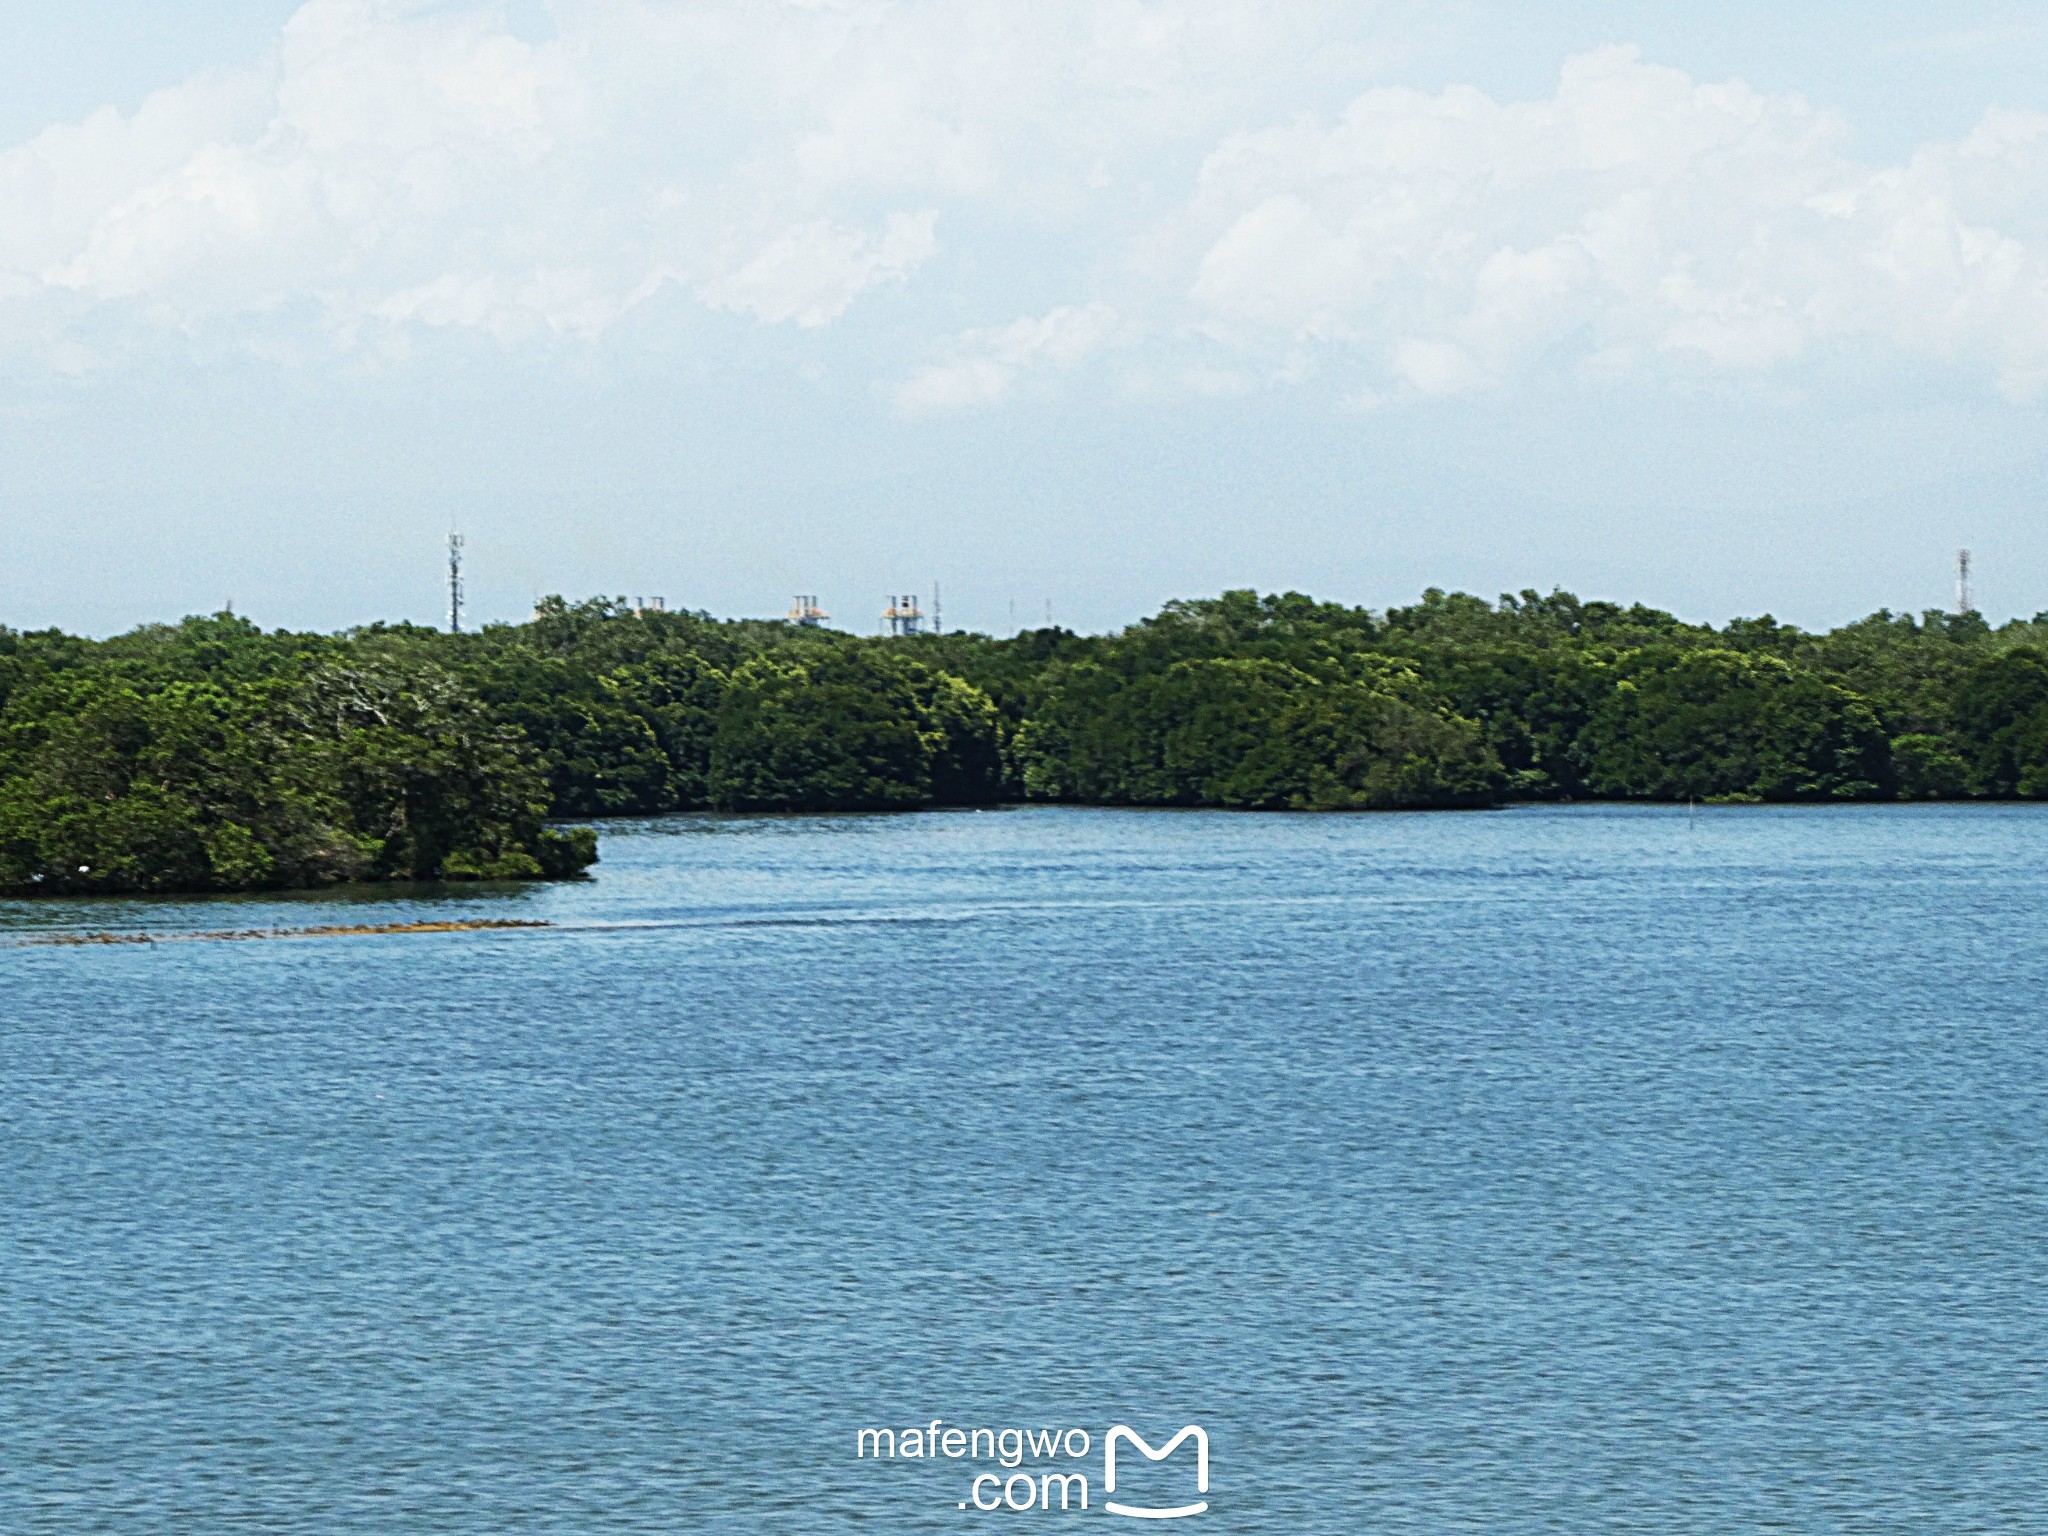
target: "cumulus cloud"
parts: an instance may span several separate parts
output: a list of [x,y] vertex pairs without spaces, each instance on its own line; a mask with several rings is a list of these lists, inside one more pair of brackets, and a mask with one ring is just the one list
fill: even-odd
[[[367,0],[313,0],[288,22],[276,58],[259,71],[190,83],[153,96],[132,119],[104,110],[80,128],[56,128],[0,156],[0,227],[17,232],[0,243],[0,268],[48,292],[134,311],[181,329],[228,317],[310,305],[341,331],[394,313],[502,328],[518,311],[545,325],[574,325],[638,282],[648,260],[644,251],[606,249],[601,239],[562,237],[597,210],[578,194],[569,160],[589,121],[586,85],[560,47],[526,45],[485,13],[417,14]],[[59,213],[35,234],[20,232],[24,188]]]
[[1365,358],[1366,399],[1454,394],[1484,387],[1547,354],[1610,368],[1630,360],[1750,372],[1788,363],[1831,341],[1857,341],[1955,363],[1988,365],[2010,394],[2032,394],[2048,379],[2048,246],[2011,232],[2048,193],[2048,116],[1994,112],[1964,143],[1928,148],[1903,165],[1871,169],[1845,155],[1846,125],[1795,96],[1768,96],[1740,84],[1704,84],[1616,47],[1571,60],[1553,98],[1505,104],[1467,87],[1433,94],[1391,89],[1366,92],[1329,127],[1306,122],[1233,136],[1206,159],[1190,217],[1201,244],[1190,295],[1220,332],[1247,346],[1336,343]]
[[1149,147],[1181,141],[1251,90],[1253,57],[1278,71],[1338,0],[1305,0],[1282,20],[1254,0],[965,0],[903,7],[888,0],[563,0],[551,8],[556,35],[531,42],[511,31],[499,6],[420,0],[307,0],[263,66],[168,88],[130,115],[109,109],[0,153],[0,299],[116,313],[175,334],[260,316],[351,344],[383,331],[430,325],[514,337],[601,334],[666,285],[769,324],[824,327],[876,286],[903,282],[936,254],[948,202],[1028,225],[1083,218],[1122,164],[1136,170]]
[[1035,372],[1070,370],[1080,365],[1113,339],[1119,327],[1119,317],[1111,306],[1098,302],[1084,306],[1058,306],[1039,318],[1023,318],[1003,327],[969,331],[954,339],[949,360],[921,369],[900,388],[897,395],[898,408],[910,415],[931,414],[991,404],[1006,398],[1020,378]]
[[491,5],[400,0],[307,0],[257,67],[185,81],[126,114],[108,109],[0,152],[0,351],[58,361],[217,329],[283,356],[370,345],[398,357],[415,331],[593,341],[693,303],[771,325],[825,333],[880,288],[904,287],[888,357],[867,360],[909,415],[988,405],[1047,384],[1115,344],[1129,388],[1216,391],[1320,382],[1368,404],[1469,394],[1541,369],[1615,376],[1781,370],[1838,345],[1953,364],[2022,397],[2048,388],[2048,116],[1994,112],[1969,137],[1875,167],[1852,157],[1846,124],[1799,97],[1698,80],[1615,47],[1570,60],[1551,95],[1504,102],[1475,89],[1332,88],[1396,68],[1370,7],[1332,0],[1006,0],[556,0],[553,36],[522,38]]
[[899,213],[890,217],[886,229],[876,237],[821,221],[785,232],[738,271],[705,287],[703,297],[714,306],[751,313],[770,323],[792,320],[807,329],[826,325],[843,313],[860,293],[880,282],[901,281],[935,251],[935,210],[915,214]]

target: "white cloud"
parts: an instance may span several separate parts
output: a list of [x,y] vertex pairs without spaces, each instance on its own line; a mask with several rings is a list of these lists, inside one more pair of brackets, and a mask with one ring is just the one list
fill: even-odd
[[823,326],[841,315],[861,292],[881,282],[902,281],[935,252],[935,210],[916,214],[896,213],[879,236],[871,237],[823,220],[786,232],[736,272],[705,287],[703,298],[718,307],[747,312],[770,324],[791,320],[808,329]]
[[1928,149],[1901,166],[1871,170],[1846,157],[1844,125],[1795,96],[1767,96],[1740,84],[1708,85],[1614,47],[1571,60],[1552,99],[1505,105],[1475,90],[1367,92],[1327,129],[1307,122],[1232,137],[1207,158],[1189,219],[1202,244],[1190,295],[1220,333],[1247,347],[1340,342],[1368,358],[1368,390],[1430,397],[1482,388],[1549,353],[1609,364],[1625,353],[1723,370],[1754,371],[1789,363],[1830,342],[1852,341],[1991,370],[2008,393],[2029,394],[2048,381],[2048,247],[2005,231],[2016,220],[2037,226],[2048,185],[2048,116],[1993,113],[1965,143]]
[[[894,393],[913,415],[991,403],[1070,371],[1114,340],[1148,389],[1296,388],[1321,380],[1366,403],[1483,392],[1540,369],[1608,378],[1783,369],[1835,346],[1953,364],[2022,397],[2048,387],[2048,116],[1995,112],[1969,137],[1882,167],[1854,160],[1844,123],[1798,97],[1699,81],[1615,47],[1570,60],[1550,97],[1505,103],[1473,88],[1406,90],[1331,91],[1390,66],[1375,9],[1336,0],[995,0],[556,0],[554,37],[522,40],[493,5],[408,0],[308,0],[260,68],[206,76],[0,151],[0,352],[73,361],[214,331],[280,357],[365,345],[397,357],[423,328],[499,339],[598,338],[677,308],[645,303],[663,289],[771,325],[824,331],[880,286],[908,285],[890,355],[862,365],[900,377],[903,356],[932,359]],[[975,319],[1034,311],[1048,291],[1077,297],[1037,318],[962,330]]]
[[269,84],[256,74],[227,77],[205,77],[151,97],[131,116],[105,107],[80,123],[55,125],[19,147],[0,153],[0,272],[31,288],[40,286],[43,273],[78,256],[109,211],[142,189],[174,173],[209,146],[259,130],[265,119]]
[[[47,184],[64,210],[35,248],[16,240],[0,248],[0,265],[50,291],[104,304],[126,304],[177,329],[309,303],[341,331],[408,309],[407,295],[469,281],[471,293],[500,292],[517,308],[569,294],[570,309],[543,316],[560,324],[587,310],[588,298],[558,274],[590,263],[593,241],[561,237],[588,213],[562,163],[588,122],[585,85],[561,46],[531,46],[507,34],[488,13],[422,13],[369,0],[314,0],[292,18],[269,68],[223,81],[204,80],[158,94],[132,120],[104,110],[81,129],[54,129],[0,159],[0,227],[13,227],[22,184]],[[606,256],[609,286],[636,286],[639,262]],[[507,320],[496,305],[467,311],[456,305],[438,323],[461,311],[488,330]]]
[[967,332],[953,340],[951,359],[919,370],[897,392],[898,408],[909,415],[933,414],[995,403],[1007,397],[1018,380],[1030,373],[1072,370],[1115,339],[1121,321],[1113,308],[1100,302],[1081,306],[1060,306],[1037,318],[1022,318],[1006,326]]
[[876,285],[905,280],[930,258],[947,202],[976,205],[999,223],[1045,228],[1111,206],[1157,146],[1183,142],[1286,69],[1341,0],[1305,0],[1278,19],[1258,0],[980,0],[912,7],[885,0],[559,0],[552,39],[522,41],[495,4],[421,0],[307,0],[262,68],[167,89],[129,116],[110,109],[0,153],[0,299],[125,315],[139,337],[262,320],[351,343],[390,327],[462,327],[504,337],[604,331],[665,283],[771,324],[823,327]]

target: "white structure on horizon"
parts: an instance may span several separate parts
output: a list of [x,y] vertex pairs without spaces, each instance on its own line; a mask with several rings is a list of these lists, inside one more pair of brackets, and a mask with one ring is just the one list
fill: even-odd
[[451,530],[448,540],[449,631],[460,634],[464,597],[464,586],[462,576],[462,557],[465,539],[458,531]]

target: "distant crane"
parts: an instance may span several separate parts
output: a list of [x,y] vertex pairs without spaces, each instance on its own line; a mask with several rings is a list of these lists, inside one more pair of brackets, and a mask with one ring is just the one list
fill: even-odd
[[451,530],[447,542],[448,557],[449,628],[451,633],[461,634],[464,587],[461,573],[464,538],[459,532]]
[[1956,562],[1956,586],[1955,611],[1958,617],[1969,615],[1975,611],[1972,589],[1972,553],[1966,548],[1958,551]]

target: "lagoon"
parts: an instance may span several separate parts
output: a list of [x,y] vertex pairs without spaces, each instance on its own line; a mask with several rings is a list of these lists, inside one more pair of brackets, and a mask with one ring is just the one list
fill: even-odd
[[[594,879],[573,885],[0,905],[0,1520],[6,1532],[941,1532],[1084,1517],[966,1511],[972,1463],[854,1458],[865,1426],[1088,1428],[1129,1423],[1157,1441],[1198,1422],[1213,1445],[1210,1510],[1176,1528],[1213,1533],[2048,1531],[2048,806],[1681,807],[1586,806],[1404,816],[1062,810],[608,822]],[[33,942],[93,931],[195,933],[452,921],[548,923],[546,928],[78,947]]]

